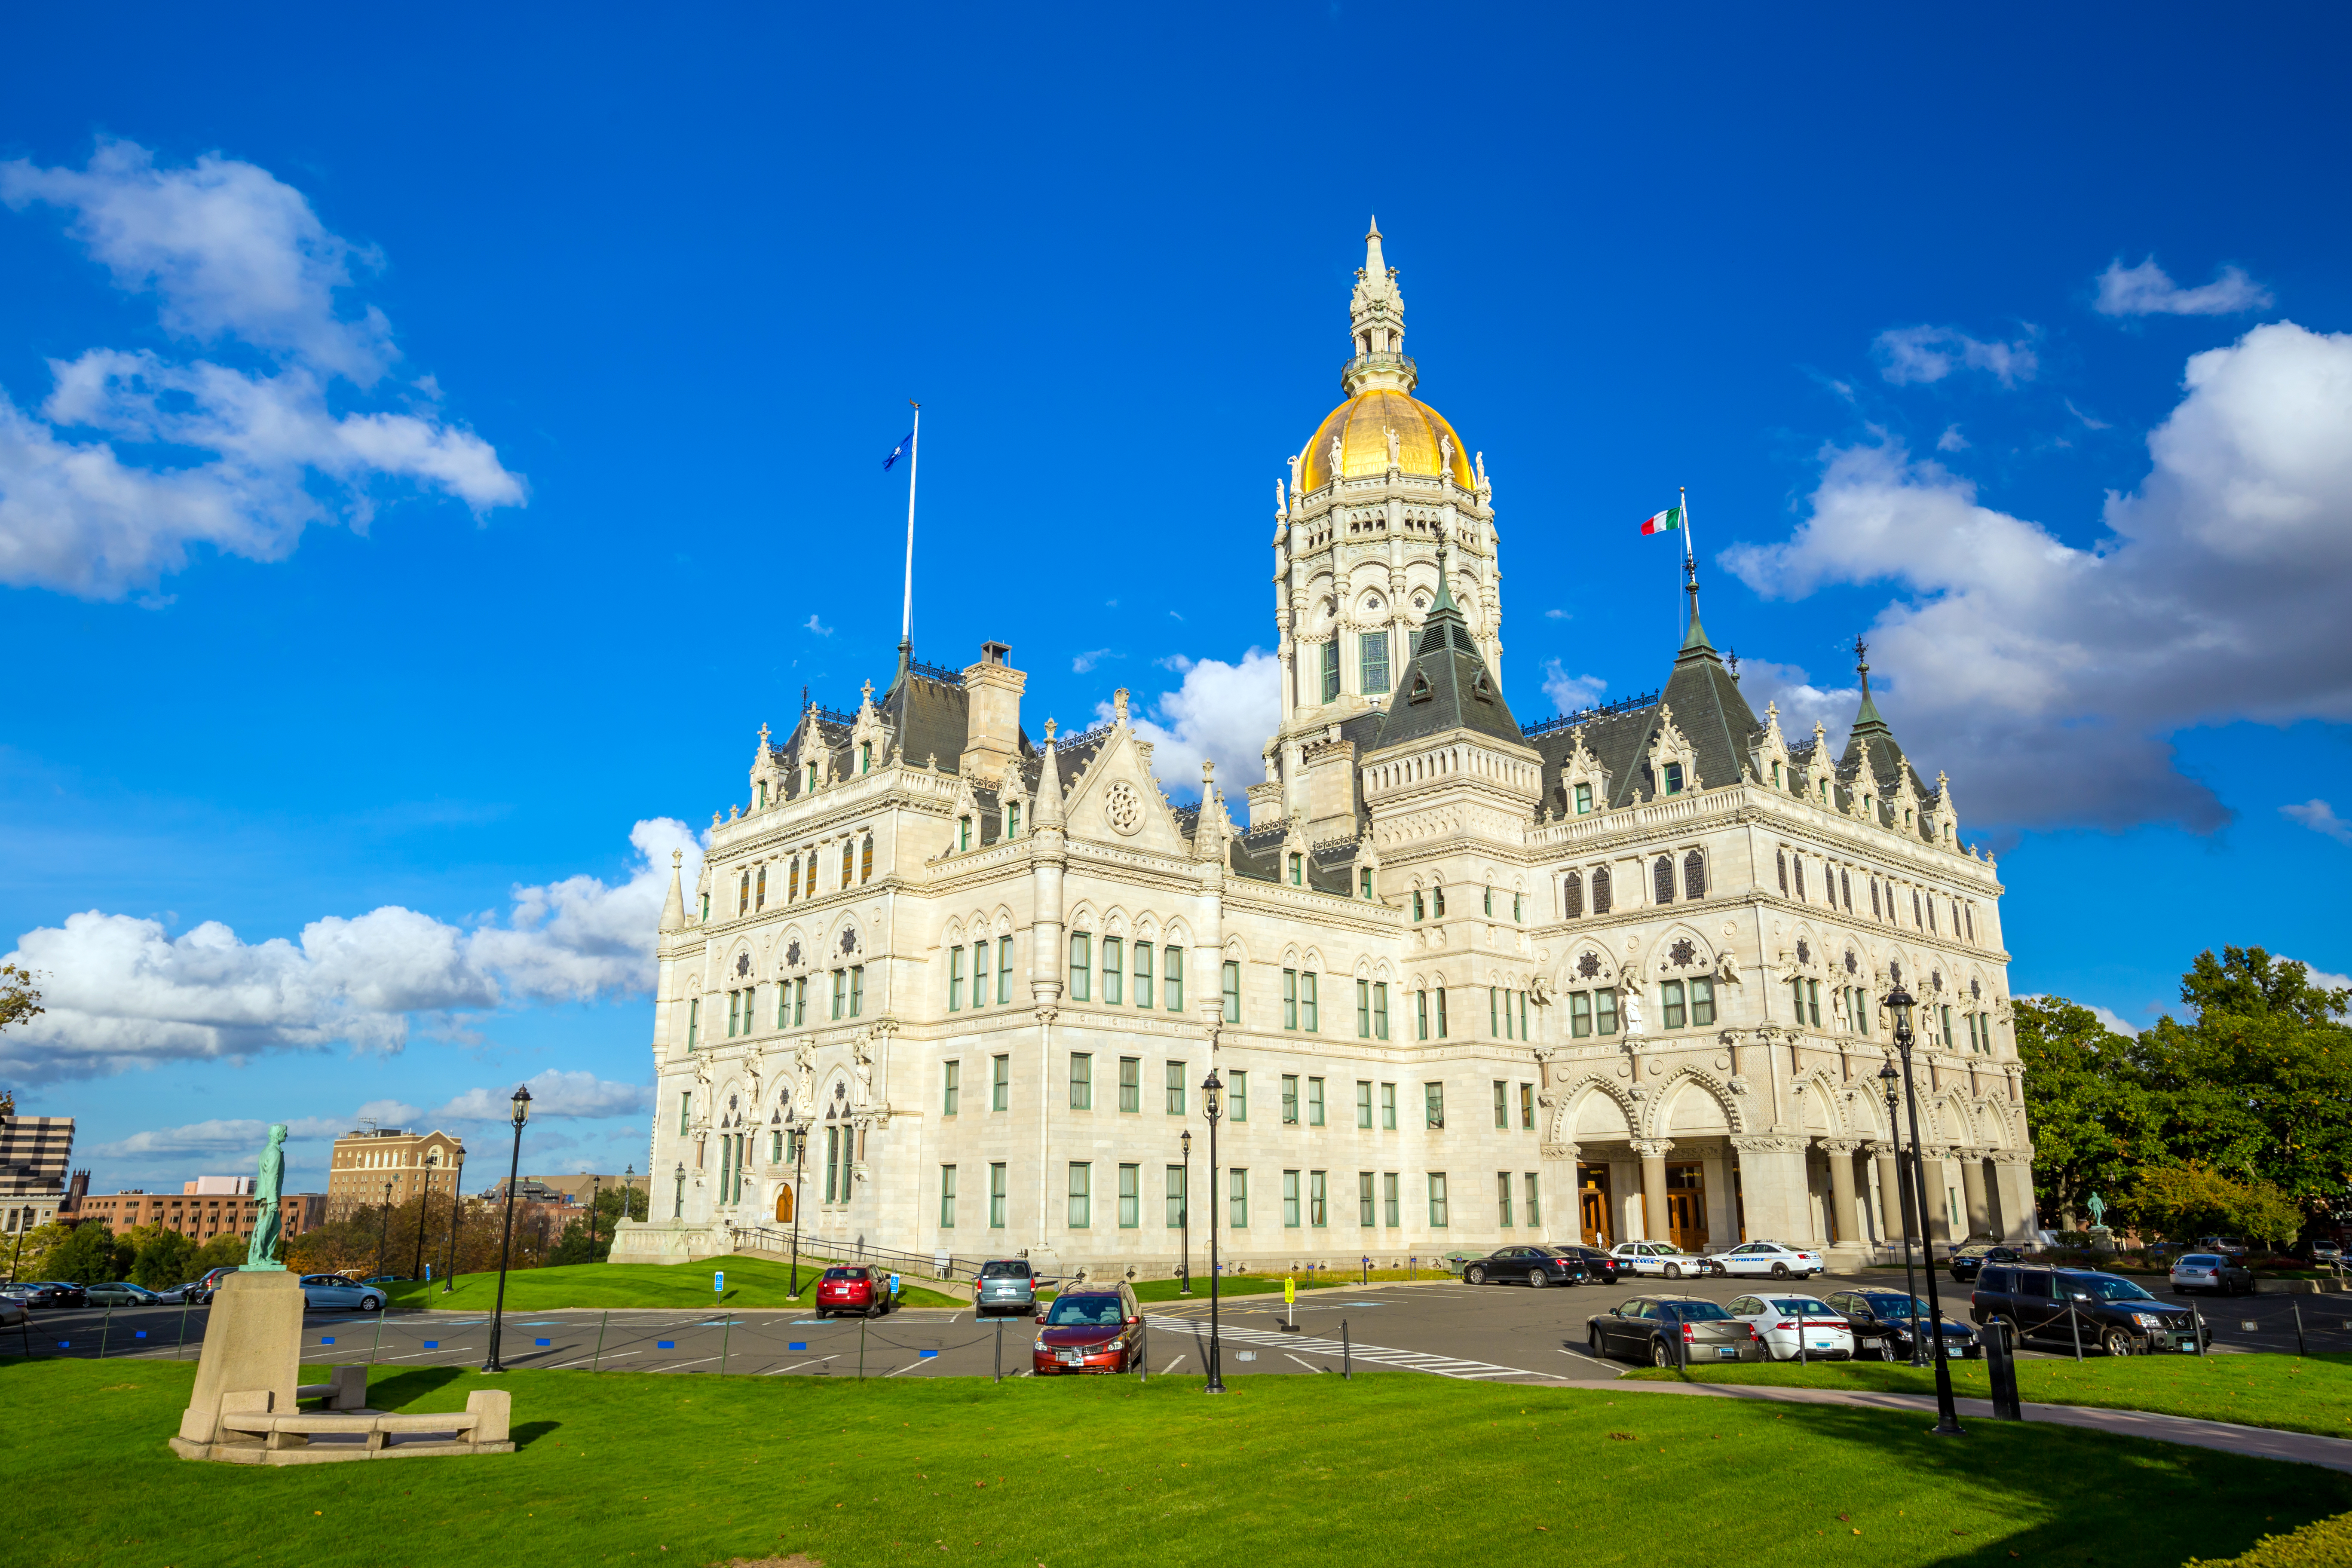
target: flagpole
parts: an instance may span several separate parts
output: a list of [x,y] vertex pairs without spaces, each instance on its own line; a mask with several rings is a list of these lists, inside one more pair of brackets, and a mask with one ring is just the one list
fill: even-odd
[[919,461],[919,404],[909,400],[915,410],[913,428],[909,439],[909,485],[905,564],[905,581],[902,608],[902,646],[910,646],[912,581],[912,560],[917,479]]

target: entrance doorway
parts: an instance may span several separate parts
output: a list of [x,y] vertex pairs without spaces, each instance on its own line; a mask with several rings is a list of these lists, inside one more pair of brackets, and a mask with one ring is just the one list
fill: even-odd
[[1607,1164],[1579,1164],[1578,1171],[1580,1195],[1580,1224],[1584,1245],[1606,1248],[1614,1245],[1613,1227],[1611,1223],[1610,1173]]
[[1696,1163],[1668,1164],[1666,1173],[1668,1238],[1675,1247],[1686,1252],[1698,1252],[1707,1244],[1708,1234],[1703,1164]]
[[776,1199],[774,1216],[778,1224],[789,1224],[793,1223],[794,1209],[794,1196],[792,1189],[788,1184],[779,1189]]

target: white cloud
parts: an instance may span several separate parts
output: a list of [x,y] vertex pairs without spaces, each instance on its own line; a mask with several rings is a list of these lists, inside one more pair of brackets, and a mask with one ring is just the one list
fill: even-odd
[[1792,745],[1809,738],[1816,723],[1822,725],[1832,756],[1842,752],[1845,730],[1860,706],[1860,686],[1822,688],[1812,682],[1802,667],[1761,659],[1742,659],[1740,665],[1741,690],[1760,720],[1769,705],[1777,704],[1781,730]]
[[1544,660],[1541,689],[1558,714],[1576,712],[1597,704],[1606,686],[1604,679],[1590,675],[1569,676],[1559,658]]
[[2352,845],[2352,825],[2336,816],[2328,802],[2323,799],[2315,798],[2305,803],[2282,805],[2279,808],[2282,814],[2305,826],[2344,844]]
[[2161,314],[2189,315],[2220,315],[2265,308],[2273,302],[2271,292],[2234,266],[2223,267],[2213,282],[2192,289],[2180,289],[2150,257],[2135,268],[2126,268],[2116,258],[2099,277],[2095,310],[2111,316]]
[[2227,815],[2209,789],[2173,769],[2168,736],[2188,725],[2243,720],[2272,723],[2352,718],[2352,641],[2341,634],[2341,605],[2352,584],[2352,335],[2321,335],[2282,321],[2188,361],[2185,397],[2147,440],[2153,466],[2137,492],[2106,498],[2107,536],[2091,550],[2067,545],[2040,525],[1980,505],[1973,484],[1879,432],[1874,443],[1828,449],[1810,515],[1784,543],[1735,546],[1722,559],[1759,593],[1797,599],[1830,584],[1897,583],[1906,596],[1880,614],[1874,635],[1874,659],[1889,689],[1880,704],[1926,773],[1950,767],[1961,811],[2015,824],[2178,822],[2210,830]]
[[[137,1132],[119,1141],[93,1145],[87,1152],[92,1156],[117,1159],[152,1155],[215,1154],[257,1156],[267,1142],[268,1122],[251,1119],[226,1119]],[[331,1140],[351,1130],[353,1122],[329,1118],[308,1117],[289,1119],[289,1142]]]
[[[599,1079],[589,1071],[567,1071],[551,1068],[523,1081],[531,1093],[530,1115],[534,1121],[542,1117],[596,1119],[637,1115],[651,1108],[651,1091],[648,1086]],[[439,1120],[509,1121],[513,1084],[469,1089],[432,1111],[432,1117]]]
[[206,921],[174,939],[158,921],[90,910],[25,934],[7,960],[39,972],[47,1013],[0,1038],[0,1070],[29,1082],[88,1077],[175,1058],[242,1058],[271,1051],[319,1049],[343,1043],[359,1052],[399,1052],[415,1026],[445,1027],[451,1014],[491,1008],[511,1000],[578,1000],[642,992],[652,981],[655,932],[670,871],[668,850],[684,850],[688,882],[698,873],[699,844],[684,824],[662,818],[637,823],[630,837],[641,860],[617,886],[583,875],[543,886],[515,887],[508,917],[466,929],[394,905],[354,918],[327,916],[306,926],[297,942],[277,937],[248,944],[220,921]]
[[2033,377],[2039,366],[2030,336],[2011,343],[1979,341],[1954,329],[1922,325],[1882,332],[1874,345],[1880,359],[1882,377],[1895,385],[1938,382],[1960,367],[1990,373],[2005,387]]
[[2063,400],[2065,408],[2088,428],[2094,430],[2105,430],[2112,427],[2110,422],[2105,421],[2084,412],[2076,405],[2070,397]]
[[2112,1033],[2127,1037],[2136,1037],[2140,1032],[2139,1028],[2126,1021],[2121,1016],[2106,1006],[2094,1004],[2089,1008],[2103,1026]]
[[1083,674],[1090,672],[1101,659],[1109,655],[1111,650],[1107,647],[1080,653],[1074,658],[1072,664],[1072,673]]
[[[1131,713],[1130,722],[1138,736],[1154,745],[1154,768],[1172,798],[1191,798],[1198,790],[1202,758],[1213,760],[1232,816],[1241,820],[1244,791],[1263,777],[1262,747],[1280,721],[1280,665],[1276,656],[1254,647],[1236,664],[1176,656],[1159,662],[1184,676],[1181,687]],[[1112,717],[1111,705],[1101,703],[1095,710],[1097,723]]]
[[819,637],[831,637],[834,633],[835,628],[823,626],[820,621],[818,613],[813,613],[802,628]]
[[1968,449],[1970,445],[1961,433],[1959,426],[1955,423],[1947,426],[1937,441],[1937,449],[1945,452],[1956,452]]
[[399,1126],[421,1120],[426,1113],[420,1108],[397,1100],[383,1099],[363,1103],[354,1112],[352,1120],[354,1125],[373,1121],[383,1126]]
[[[285,558],[310,522],[339,520],[363,530],[382,495],[404,487],[451,495],[479,514],[526,500],[523,480],[502,466],[492,446],[432,410],[439,389],[427,378],[413,385],[407,412],[332,409],[329,389],[338,379],[363,390],[379,383],[398,356],[382,312],[338,310],[358,249],[324,229],[302,195],[256,166],[210,154],[187,168],[162,169],[134,143],[102,142],[85,170],[41,169],[22,159],[0,163],[0,200],[19,211],[38,202],[70,211],[69,231],[109,268],[118,288],[155,295],[165,329],[244,357],[246,366],[99,348],[48,363],[55,386],[36,418],[0,391],[0,584],[45,587],[89,598],[117,598],[184,567],[192,545],[266,562]],[[126,458],[115,440],[142,450]]]
[[1549,608],[1544,612],[1546,618],[1557,620],[1563,620],[1570,618],[1570,613],[1562,608]]
[[2352,989],[2352,976],[2323,971],[2305,963],[2307,984],[2328,990],[2344,990]]

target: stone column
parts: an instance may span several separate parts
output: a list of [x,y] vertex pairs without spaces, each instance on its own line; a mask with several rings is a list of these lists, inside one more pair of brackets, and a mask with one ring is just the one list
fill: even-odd
[[1995,1193],[1998,1206],[1997,1233],[2000,1240],[2015,1243],[2030,1240],[2037,1221],[2032,1173],[2032,1150],[2002,1150],[1992,1154]]
[[1631,1147],[1640,1155],[1643,1194],[1644,1240],[1664,1240],[1668,1238],[1667,1189],[1664,1155],[1674,1148],[1672,1141],[1658,1139],[1631,1141]]
[[1827,1139],[1819,1142],[1828,1158],[1832,1181],[1832,1222],[1839,1246],[1867,1249],[1869,1234],[1864,1225],[1856,1195],[1855,1171],[1853,1156],[1860,1146],[1857,1141]]
[[1729,1141],[1738,1152],[1748,1238],[1776,1239],[1801,1246],[1810,1235],[1809,1192],[1805,1154],[1809,1141],[1800,1135],[1777,1134],[1737,1134]]
[[1881,1234],[1883,1238],[1899,1243],[1907,1234],[1911,1223],[1906,1214],[1902,1197],[1903,1184],[1894,1146],[1888,1143],[1874,1143],[1873,1151],[1877,1168],[1882,1219]]
[[1581,1241],[1580,1193],[1579,1179],[1579,1147],[1572,1143],[1546,1142],[1540,1145],[1540,1193],[1543,1208],[1540,1237],[1548,1243],[1556,1234],[1574,1243]]
[[1956,1152],[1960,1163],[1964,1203],[1969,1239],[1989,1238],[1995,1235],[1988,1197],[1983,1151],[1971,1148],[1963,1148]]
[[1932,1260],[1936,1245],[1942,1242],[1948,1248],[1953,1244],[1948,1204],[1948,1191],[1951,1184],[1945,1150],[1929,1149],[1923,1151],[1919,1165],[1922,1190],[1920,1195],[1927,1254]]

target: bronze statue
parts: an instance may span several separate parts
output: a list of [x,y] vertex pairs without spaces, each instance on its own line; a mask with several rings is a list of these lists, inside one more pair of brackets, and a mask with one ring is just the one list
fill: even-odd
[[288,1132],[288,1125],[277,1122],[268,1129],[268,1142],[258,1161],[257,1192],[259,1205],[244,1269],[257,1271],[285,1271],[286,1265],[275,1258],[281,1236],[280,1199],[284,1161],[282,1146]]

